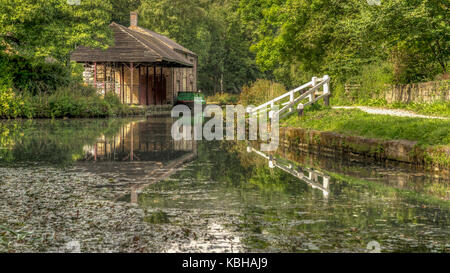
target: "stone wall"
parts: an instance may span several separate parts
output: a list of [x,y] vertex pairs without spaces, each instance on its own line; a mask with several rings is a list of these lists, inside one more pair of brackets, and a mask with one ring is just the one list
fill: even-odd
[[331,156],[342,155],[351,158],[357,159],[372,158],[378,160],[389,160],[407,163],[428,168],[432,168],[437,171],[448,170],[450,157],[450,147],[433,147],[425,148],[418,146],[416,141],[398,140],[387,140],[368,138],[357,136],[349,136],[331,132],[325,132],[296,128],[281,127],[280,130],[280,146],[286,149],[292,149],[324,156]]
[[450,85],[449,87],[450,80],[445,80],[441,81],[437,81],[421,83],[402,85],[397,85],[393,86],[387,90],[384,94],[385,99],[388,103],[399,102],[407,103],[418,102],[424,102],[429,103],[443,101],[450,101]]

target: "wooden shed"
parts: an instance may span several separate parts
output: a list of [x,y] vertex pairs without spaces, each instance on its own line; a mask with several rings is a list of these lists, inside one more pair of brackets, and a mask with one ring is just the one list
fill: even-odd
[[198,58],[196,54],[163,35],[138,26],[138,14],[132,11],[130,28],[116,23],[110,25],[114,38],[114,45],[105,50],[89,48],[80,46],[71,54],[71,60],[84,64],[85,70],[83,74],[85,83],[92,85],[102,94],[113,92],[118,95],[123,103],[145,105],[166,105],[175,103],[178,92],[197,92],[197,68]]

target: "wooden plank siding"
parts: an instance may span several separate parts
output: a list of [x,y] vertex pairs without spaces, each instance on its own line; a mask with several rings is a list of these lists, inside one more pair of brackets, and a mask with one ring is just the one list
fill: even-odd
[[110,26],[113,33],[114,45],[104,50],[80,46],[71,54],[71,60],[85,64],[85,71],[84,75],[85,83],[92,85],[103,95],[113,92],[120,98],[123,103],[148,105],[157,104],[174,104],[178,92],[183,91],[197,92],[197,66],[198,58],[196,54],[163,35],[135,26],[128,28],[113,22]]

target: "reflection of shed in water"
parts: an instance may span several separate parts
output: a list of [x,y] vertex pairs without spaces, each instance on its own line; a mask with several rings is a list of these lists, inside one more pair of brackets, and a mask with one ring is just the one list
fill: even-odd
[[183,140],[175,141],[171,136],[172,118],[168,117],[151,117],[153,118],[142,122],[131,122],[123,126],[115,136],[111,137],[101,136],[95,144],[84,147],[85,153],[84,160],[89,161],[167,161],[184,155],[187,153],[191,153],[196,150],[196,143],[192,140]]
[[119,199],[132,202],[137,203],[138,194],[142,189],[148,185],[165,179],[175,173],[187,163],[193,160],[197,157],[197,141],[189,140],[174,141],[171,135],[171,131],[173,119],[169,117],[154,117],[143,121],[131,122],[121,127],[118,133],[112,136],[103,136],[99,138],[95,144],[84,147],[85,155],[83,159],[78,162],[77,167],[82,168],[83,171],[93,173],[107,178],[110,182],[103,187],[124,189],[131,194],[124,195],[122,191],[118,191]]

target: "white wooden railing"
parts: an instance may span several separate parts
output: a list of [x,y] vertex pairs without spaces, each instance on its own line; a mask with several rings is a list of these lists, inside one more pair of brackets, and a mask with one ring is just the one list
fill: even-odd
[[[311,81],[288,92],[257,107],[251,107],[247,108],[247,112],[252,115],[257,115],[269,112],[269,118],[271,119],[277,115],[280,119],[294,112],[295,105],[297,105],[297,112],[301,115],[305,107],[314,103],[323,98],[326,106],[329,104],[330,88],[330,77],[326,75],[322,78],[313,77]],[[308,88],[309,88],[306,92],[301,92]],[[307,102],[302,102],[307,99]]]

